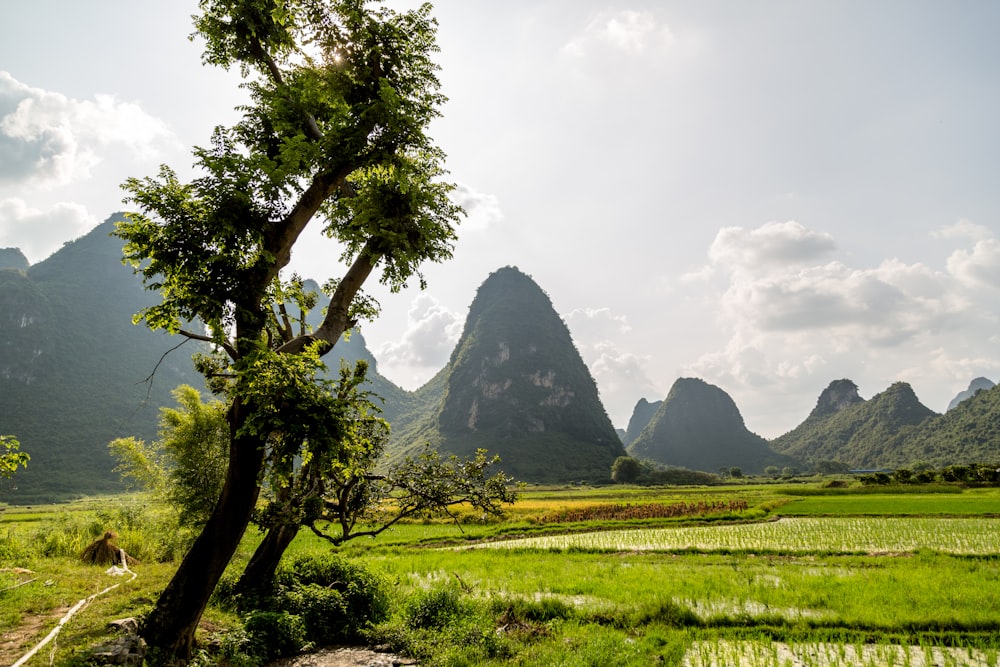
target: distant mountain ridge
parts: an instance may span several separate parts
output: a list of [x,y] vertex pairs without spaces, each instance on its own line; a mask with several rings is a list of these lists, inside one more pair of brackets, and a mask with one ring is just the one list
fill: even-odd
[[[200,345],[131,323],[134,314],[157,301],[157,294],[144,290],[140,278],[121,262],[122,241],[110,235],[121,215],[114,215],[84,236],[67,244],[45,260],[29,267],[22,253],[13,248],[0,251],[0,260],[6,268],[0,269],[0,434],[14,434],[32,460],[10,480],[0,480],[0,501],[31,503],[123,490],[107,445],[113,439],[130,435],[149,440],[157,438],[159,407],[175,405],[171,392],[180,383],[204,388],[203,378],[192,368],[191,355]],[[369,374],[372,389],[384,397],[387,417],[406,407],[410,395],[377,374],[374,364]],[[362,357],[374,361],[358,332],[347,342],[342,341],[335,349],[351,361]],[[326,360],[336,374],[336,360]]]
[[167,354],[179,341],[131,323],[132,314],[152,303],[153,295],[144,291],[138,278],[121,261],[121,242],[109,235],[120,216],[114,216],[83,237],[64,246],[47,259],[24,270],[0,270],[0,432],[14,434],[31,457],[28,467],[0,487],[0,498],[33,499],[121,490],[106,444],[113,438],[132,435],[147,439],[156,437],[157,407],[171,403],[170,391],[182,383],[201,385],[189,359],[195,345]]
[[[545,292],[517,268],[505,266],[487,277],[471,305],[462,336],[447,365],[419,390],[407,392],[379,374],[377,363],[359,330],[334,350],[348,361],[367,359],[371,390],[378,395],[393,432],[388,452],[392,460],[416,452],[427,442],[455,454],[470,454],[479,446],[501,455],[504,468],[522,480],[542,482],[608,482],[615,457],[628,453],[669,465],[713,472],[734,466],[753,474],[772,464],[808,470],[819,461],[838,461],[853,467],[899,467],[922,461],[936,466],[1000,461],[1000,390],[978,377],[943,416],[922,406],[909,385],[898,382],[866,402],[849,379],[834,380],[821,394],[814,409],[797,428],[769,442],[748,430],[734,402],[724,391],[696,378],[680,378],[664,401],[640,399],[624,433],[615,432],[600,401],[594,380]],[[180,383],[203,386],[189,359],[198,344],[181,340],[131,324],[133,315],[157,299],[121,261],[121,241],[110,235],[118,216],[112,218],[32,267],[19,249],[0,249],[0,433],[16,435],[33,460],[11,480],[0,480],[0,502],[36,502],[122,490],[106,445],[116,437],[156,438],[158,408],[174,404],[170,392]],[[309,319],[320,316],[324,297]],[[336,358],[326,361],[335,374]]]
[[957,407],[960,403],[973,396],[979,391],[991,389],[996,386],[994,382],[984,377],[977,377],[971,381],[968,389],[958,393],[949,403],[947,409],[949,411]]
[[[857,396],[855,385],[848,380],[840,380],[832,383],[821,395],[816,408],[799,427],[769,442],[775,451],[812,463],[820,461],[837,461],[855,468],[884,467],[905,458],[898,452],[902,436],[937,414],[919,402],[910,385],[903,382],[896,382],[884,391],[866,401]],[[846,397],[834,406],[828,400],[834,396]]]
[[644,398],[640,398],[634,408],[623,437],[623,443],[626,447],[632,443],[640,435],[642,431],[650,422],[663,401],[657,401],[649,402]]
[[628,452],[634,457],[672,466],[715,472],[721,468],[738,467],[745,473],[762,473],[766,467],[774,465],[781,467],[794,464],[793,458],[774,453],[764,438],[749,431],[735,403],[725,391],[698,378],[679,378],[637,438],[628,445]]

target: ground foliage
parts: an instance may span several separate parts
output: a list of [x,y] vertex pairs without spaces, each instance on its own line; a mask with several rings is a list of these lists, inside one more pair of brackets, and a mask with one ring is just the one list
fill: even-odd
[[[1000,608],[995,584],[1000,574],[995,556],[955,556],[924,547],[881,553],[801,553],[792,533],[770,533],[770,522],[756,535],[776,535],[738,553],[711,548],[697,552],[456,549],[460,529],[449,523],[411,518],[364,546],[347,543],[332,556],[326,543],[305,532],[294,543],[276,581],[274,602],[244,607],[261,613],[239,613],[225,595],[233,592],[238,566],[225,580],[200,629],[201,664],[261,664],[263,657],[310,646],[309,627],[353,612],[341,606],[355,581],[359,618],[382,619],[351,623],[366,628],[351,640],[390,647],[427,665],[603,664],[656,665],[719,664],[742,649],[746,664],[785,664],[776,652],[784,643],[804,652],[809,645],[831,657],[825,665],[853,665],[856,655],[887,656],[893,648],[938,655],[935,664],[997,664]],[[562,505],[672,504],[683,498],[692,503],[743,499],[766,518],[797,504],[810,511],[812,530],[839,531],[849,543],[902,529],[897,514],[907,514],[945,538],[956,521],[969,521],[970,537],[1000,512],[1000,496],[995,489],[933,486],[925,497],[914,484],[892,487],[827,486],[826,481],[754,484],[744,479],[738,484],[697,489],[664,487],[528,488],[503,522],[462,521],[462,542],[489,537],[500,528],[516,535]],[[153,530],[153,509],[120,497],[76,506],[7,509],[0,535],[0,584],[13,586],[34,576],[38,580],[9,590],[0,585],[0,635],[22,626],[20,619],[48,613],[107,585],[103,569],[81,565],[73,548],[42,556],[40,535],[51,520],[66,529],[65,514],[81,527],[115,521]],[[140,612],[170,572],[153,561],[134,566],[140,578],[93,604],[64,628],[53,664],[81,664],[87,647],[105,639],[105,619]],[[866,516],[830,521],[823,514],[836,513],[841,500],[867,504]],[[597,529],[644,525],[642,518],[583,522]],[[741,527],[721,524],[696,528],[708,536]],[[122,529],[119,543],[131,551],[138,534]],[[240,559],[248,558],[258,536],[248,535]],[[33,631],[39,639],[57,620],[53,618]],[[97,519],[95,508],[123,509]],[[317,631],[323,637],[340,637],[331,626]],[[452,534],[453,544],[443,549],[440,535]],[[14,566],[33,570],[33,576],[8,571]],[[435,548],[428,548],[427,536],[435,536]],[[887,516],[876,515],[880,502]]]

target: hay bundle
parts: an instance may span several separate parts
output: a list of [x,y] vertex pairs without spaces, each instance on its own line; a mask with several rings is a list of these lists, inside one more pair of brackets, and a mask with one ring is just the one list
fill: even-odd
[[127,566],[137,562],[113,542],[118,536],[112,531],[108,530],[104,534],[103,538],[96,540],[86,547],[80,556],[84,562],[101,565],[119,565]]

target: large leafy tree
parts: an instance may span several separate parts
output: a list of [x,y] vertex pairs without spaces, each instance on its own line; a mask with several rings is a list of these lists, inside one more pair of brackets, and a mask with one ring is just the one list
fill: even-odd
[[[202,531],[142,625],[142,633],[157,661],[187,661],[200,615],[251,519],[266,467],[287,460],[303,442],[328,438],[327,395],[315,382],[322,358],[368,309],[359,297],[363,283],[374,273],[395,291],[419,274],[420,263],[450,258],[459,209],[447,198],[452,186],[441,181],[443,156],[428,137],[427,128],[441,103],[434,61],[436,27],[428,5],[401,14],[360,0],[202,0],[196,31],[206,42],[205,63],[241,69],[250,98],[238,124],[215,129],[210,146],[194,149],[198,177],[185,183],[166,165],[155,178],[131,179],[125,184],[129,202],[138,208],[116,232],[125,242],[124,256],[163,299],[137,316],[149,326],[210,342],[220,353],[200,363],[216,389],[225,390],[229,437],[228,470],[221,494]],[[334,242],[346,270],[331,286],[330,302],[320,327],[285,339],[273,336],[276,298],[288,286],[279,279],[303,230],[315,221]]]

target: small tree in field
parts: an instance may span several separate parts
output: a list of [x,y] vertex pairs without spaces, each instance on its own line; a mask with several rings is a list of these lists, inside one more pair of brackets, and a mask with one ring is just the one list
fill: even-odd
[[26,467],[30,457],[26,452],[19,451],[20,443],[13,435],[0,435],[0,478],[11,478],[19,466]]
[[[433,60],[436,27],[428,5],[402,13],[367,6],[363,0],[202,0],[195,27],[206,44],[204,62],[223,67],[240,66],[250,98],[237,125],[216,128],[210,147],[193,151],[200,175],[186,184],[166,165],[156,178],[130,179],[125,185],[129,202],[139,208],[116,231],[125,242],[124,256],[163,299],[138,315],[149,326],[211,343],[219,353],[200,362],[214,389],[224,392],[229,439],[227,474],[218,500],[195,542],[141,627],[154,661],[186,661],[191,655],[195,631],[206,603],[234,553],[254,511],[265,469],[293,460],[304,442],[336,444],[324,408],[326,391],[315,382],[323,357],[358,319],[375,315],[370,303],[359,299],[363,283],[374,273],[395,291],[417,276],[421,263],[449,258],[461,210],[447,198],[454,186],[441,182],[443,156],[425,133],[441,102]],[[316,220],[347,268],[330,286],[330,304],[319,328],[287,337],[275,336],[274,313],[290,284],[280,277],[302,232]]]
[[643,468],[641,463],[637,458],[626,456],[618,456],[612,465],[611,472],[611,479],[616,483],[632,483],[637,481],[643,473]]

